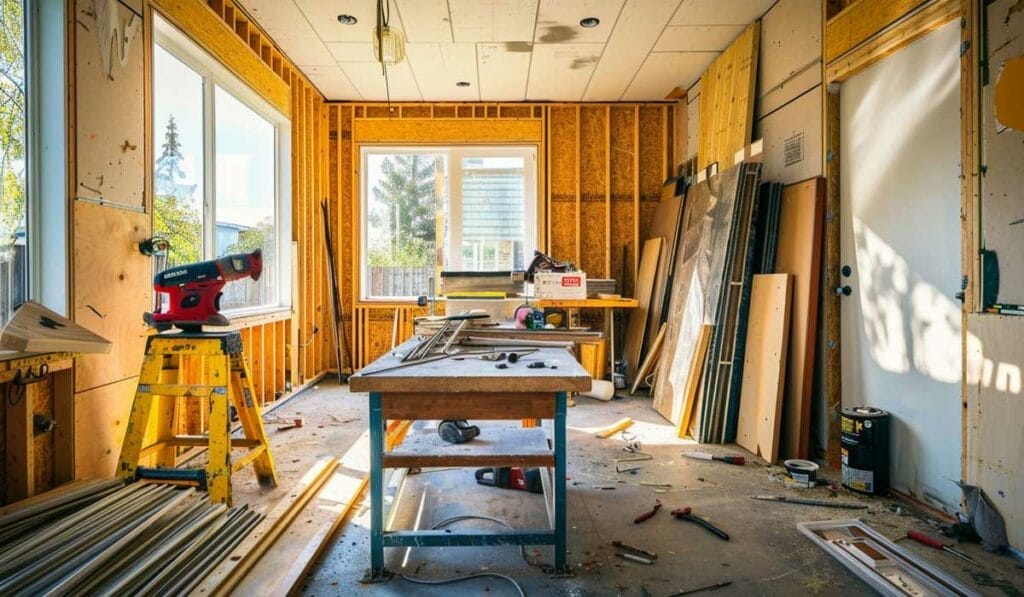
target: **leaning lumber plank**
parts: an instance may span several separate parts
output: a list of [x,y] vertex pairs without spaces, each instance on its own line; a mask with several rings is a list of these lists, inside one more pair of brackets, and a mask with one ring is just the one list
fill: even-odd
[[318,460],[291,490],[241,544],[210,573],[193,593],[225,596],[233,592],[238,584],[289,526],[298,514],[315,495],[338,466],[338,460],[332,456]]

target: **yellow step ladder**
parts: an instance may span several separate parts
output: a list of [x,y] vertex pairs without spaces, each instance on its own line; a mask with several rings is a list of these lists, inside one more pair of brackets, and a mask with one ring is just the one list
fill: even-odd
[[[218,333],[192,332],[159,334],[148,337],[139,381],[117,467],[117,476],[124,478],[140,477],[174,481],[193,481],[207,488],[211,502],[231,504],[231,474],[250,464],[254,467],[260,486],[277,487],[277,477],[259,406],[254,400],[250,372],[243,354],[241,335],[236,331]],[[179,409],[186,400],[204,400],[208,407],[208,435],[177,435]],[[174,469],[178,447],[208,446],[208,462],[205,469]],[[245,438],[231,438],[230,405],[235,407]],[[139,459],[153,457],[157,469],[139,467]],[[232,459],[232,449],[247,449],[243,455]],[[146,438],[156,438],[147,445]]]

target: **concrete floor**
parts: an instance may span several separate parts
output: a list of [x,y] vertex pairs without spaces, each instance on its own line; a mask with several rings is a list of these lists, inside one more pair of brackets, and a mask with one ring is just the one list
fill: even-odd
[[[904,503],[888,499],[866,498],[840,489],[838,499],[866,503],[868,510],[841,510],[751,500],[750,495],[768,494],[829,498],[829,489],[788,490],[781,480],[784,470],[766,464],[734,446],[705,446],[705,451],[746,454],[749,462],[743,467],[680,457],[684,450],[698,448],[693,442],[674,437],[674,429],[650,408],[650,399],[637,397],[605,403],[579,397],[569,412],[569,560],[576,572],[573,578],[551,579],[538,567],[526,564],[517,547],[388,549],[386,555],[390,571],[429,580],[487,571],[515,577],[528,595],[669,595],[678,591],[729,581],[716,595],[873,594],[870,588],[797,531],[796,522],[859,517],[890,539],[900,538],[911,527],[937,534],[935,521]],[[304,428],[270,432],[282,487],[272,491],[261,490],[248,470],[236,474],[234,483],[237,502],[271,506],[319,457],[343,454],[365,429],[367,399],[328,380],[275,411],[281,417],[304,416]],[[547,519],[541,495],[476,485],[472,469],[428,469],[407,479],[392,528],[425,528],[454,515],[473,514],[497,517],[516,527],[546,527]],[[383,585],[363,585],[358,582],[369,564],[369,512],[364,504],[355,512],[306,582],[305,594],[428,595],[467,594],[515,595],[514,589],[503,580],[487,578],[440,586],[417,585],[398,577]],[[978,545],[961,545],[960,549],[983,564],[979,569],[952,555],[904,540],[900,544],[989,595],[1024,595],[1024,569],[1013,559],[984,553]],[[627,456],[621,436],[599,439],[592,432],[628,415],[637,422],[630,430],[653,459],[621,466],[640,466],[636,472],[616,474],[614,459]],[[731,541],[722,541],[696,525],[671,518],[668,511],[687,505],[731,534]],[[615,558],[611,540],[619,540],[659,554],[653,567]],[[528,547],[525,554],[532,563],[552,562],[551,548]],[[659,500],[665,505],[655,517],[637,526],[632,520]],[[494,522],[464,521],[450,528],[495,528]],[[669,484],[661,489],[644,484]]]

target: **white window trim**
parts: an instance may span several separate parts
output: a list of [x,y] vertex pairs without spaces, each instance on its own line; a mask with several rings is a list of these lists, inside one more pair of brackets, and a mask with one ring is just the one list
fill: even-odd
[[245,308],[226,309],[222,312],[233,320],[260,314],[276,312],[292,306],[292,243],[291,239],[292,221],[291,198],[291,121],[221,63],[154,11],[153,20],[154,42],[203,77],[204,133],[203,259],[214,259],[216,227],[206,225],[215,222],[216,173],[215,104],[215,87],[219,86],[255,112],[273,124],[275,129],[275,165],[277,185],[275,194],[276,254],[278,278],[276,282],[277,303]]
[[[532,248],[539,248],[541,240],[537,225],[540,206],[537,197],[537,146],[529,144],[487,145],[378,145],[366,144],[360,146],[360,204],[360,300],[366,302],[388,302],[412,300],[417,297],[405,296],[370,296],[368,292],[369,270],[367,259],[369,189],[367,185],[368,159],[369,155],[390,154],[431,154],[444,153],[448,161],[447,192],[450,208],[449,217],[451,221],[461,221],[461,181],[462,175],[461,160],[465,157],[524,157],[524,199],[527,206],[524,223],[526,239],[533,239],[526,242],[526,261],[532,257]],[[451,238],[445,240],[453,249],[453,259],[461,264],[461,230],[453,225],[449,231]],[[456,163],[461,165],[457,168],[452,167]]]
[[69,291],[67,155],[65,4],[64,0],[47,0],[35,2],[27,0],[25,4],[26,101],[25,151],[26,159],[26,225],[28,296],[62,315],[69,315]]

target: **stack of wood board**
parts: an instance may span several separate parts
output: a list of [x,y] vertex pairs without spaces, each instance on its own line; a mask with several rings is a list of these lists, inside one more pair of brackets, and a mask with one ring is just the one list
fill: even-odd
[[784,186],[780,183],[770,182],[763,184],[759,204],[757,230],[758,234],[757,245],[757,273],[767,274],[775,271],[776,252],[778,239],[778,230],[782,196]]
[[714,322],[720,293],[726,252],[733,228],[733,210],[745,162],[709,178],[698,180],[688,189],[682,229],[682,238],[677,253],[668,318],[668,328],[660,357],[654,397],[654,408],[672,422],[678,425],[684,409],[684,389],[693,368],[691,364],[698,346],[702,325]]
[[653,287],[657,274],[663,242],[661,236],[647,240],[644,244],[642,252],[636,285],[635,296],[638,302],[638,307],[630,312],[624,347],[624,353],[627,363],[627,379],[632,381],[638,378],[641,353],[647,331],[649,310]]
[[[670,180],[662,187],[662,197],[655,210],[650,229],[649,238],[664,238],[659,260],[659,264],[652,291],[647,328],[651,332],[657,329],[665,322],[669,299],[669,293],[675,269],[677,249],[681,231],[681,221],[685,199],[685,189],[680,190],[681,182]],[[653,334],[648,333],[645,337],[641,354],[645,355],[649,352],[653,339]]]
[[50,352],[98,353],[108,353],[111,348],[111,342],[83,327],[34,301],[27,301],[19,307],[0,333],[0,346],[7,349],[23,352],[45,353]]
[[732,228],[724,252],[716,257],[722,259],[721,274],[718,290],[713,287],[711,291],[719,296],[717,306],[708,306],[708,316],[714,323],[715,329],[704,366],[700,434],[700,441],[718,443],[734,441],[744,354],[750,284],[754,266],[754,240],[753,227],[756,220],[761,163],[744,163],[741,167],[740,179],[734,204]]
[[811,394],[816,346],[823,216],[824,208],[824,179],[816,178],[785,187],[782,199],[778,233],[776,272],[793,274],[792,306],[783,411],[781,446],[781,457],[807,459],[809,451],[809,434],[811,407]]
[[772,464],[778,459],[779,435],[789,333],[792,291],[792,276],[787,274],[754,275],[752,283],[741,396],[739,403],[736,443]]

